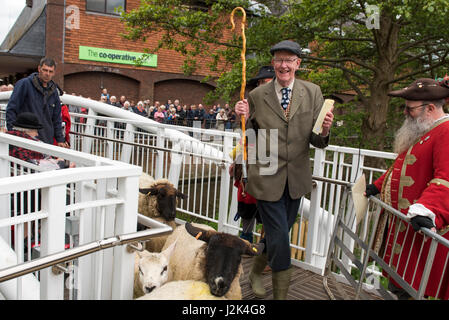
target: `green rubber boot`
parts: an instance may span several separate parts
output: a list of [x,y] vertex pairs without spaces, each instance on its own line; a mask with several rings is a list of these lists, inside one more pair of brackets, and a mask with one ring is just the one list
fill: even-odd
[[251,270],[249,274],[249,278],[250,284],[254,294],[258,298],[264,298],[266,295],[266,291],[263,285],[262,278],[262,273],[268,263],[267,259],[267,255],[263,253],[260,255],[253,258],[253,264]]
[[290,268],[282,271],[276,272],[272,272],[273,297],[274,300],[286,300],[290,283],[291,277],[292,269],[290,266]]

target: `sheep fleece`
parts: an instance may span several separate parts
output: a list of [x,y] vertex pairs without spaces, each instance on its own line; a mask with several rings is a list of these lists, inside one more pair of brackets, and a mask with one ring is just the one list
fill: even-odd
[[162,286],[156,289],[152,292],[143,296],[138,298],[137,300],[225,300],[225,297],[217,297],[211,294],[209,287],[207,283],[201,281],[189,280],[185,280],[183,281],[178,281],[168,282]]
[[[176,247],[170,259],[169,266],[168,282],[182,280],[195,280],[207,283],[205,272],[206,268],[206,259],[205,252],[208,244],[203,241],[198,240],[191,236],[186,230],[184,224],[176,228],[168,238],[162,250],[164,250],[177,239],[179,244],[184,244]],[[240,264],[237,274],[232,282],[229,291],[223,296],[227,299],[232,300],[242,300],[242,294],[239,280],[243,272],[243,266]],[[203,229],[215,230],[213,228],[203,224],[191,223],[193,225]]]

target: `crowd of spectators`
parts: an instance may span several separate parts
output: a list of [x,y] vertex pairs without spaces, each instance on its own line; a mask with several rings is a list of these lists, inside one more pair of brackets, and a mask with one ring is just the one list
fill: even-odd
[[[140,100],[136,104],[134,100],[129,100],[123,95],[118,98],[109,94],[105,87],[101,93],[99,101],[140,115],[161,123],[184,126],[193,126],[208,129],[216,129],[220,130],[233,129],[238,125],[238,120],[235,111],[226,103],[223,107],[219,104],[207,107],[202,104],[181,105],[180,99],[170,100],[170,99],[163,103],[156,101],[152,104],[150,100]],[[84,112],[78,108],[69,106],[70,112]]]

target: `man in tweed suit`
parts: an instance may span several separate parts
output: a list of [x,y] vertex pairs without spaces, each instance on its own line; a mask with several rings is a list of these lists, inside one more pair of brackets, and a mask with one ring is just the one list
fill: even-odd
[[[329,134],[333,119],[333,112],[328,112],[325,117],[321,134],[312,133],[313,126],[320,112],[324,100],[319,86],[299,79],[295,79],[295,73],[299,68],[301,61],[301,48],[296,42],[285,40],[273,46],[270,51],[273,56],[272,61],[276,76],[274,81],[258,87],[250,92],[247,99],[237,102],[235,108],[237,114],[246,116],[248,130],[254,129],[258,140],[277,135],[277,166],[274,171],[267,170],[270,165],[265,162],[250,148],[248,152],[248,177],[247,192],[257,199],[258,209],[265,229],[266,252],[255,259],[249,277],[252,288],[256,296],[262,298],[266,295],[261,279],[261,274],[268,262],[272,270],[273,298],[282,300],[286,299],[291,275],[291,267],[289,232],[295,221],[302,196],[311,191],[312,179],[309,157],[309,144],[319,148],[325,148],[329,141]],[[265,141],[267,153],[270,154],[270,141]],[[260,146],[260,140],[254,144]],[[251,142],[249,138],[248,142],[251,147]],[[255,156],[254,162],[251,155]]]

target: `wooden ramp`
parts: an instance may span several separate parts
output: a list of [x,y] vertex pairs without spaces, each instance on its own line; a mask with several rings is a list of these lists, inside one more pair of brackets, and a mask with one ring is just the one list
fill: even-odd
[[[323,282],[323,277],[310,271],[294,266],[292,277],[287,300],[331,300],[324,287]],[[261,300],[254,296],[248,280],[248,276],[252,262],[252,258],[248,257],[243,257],[242,261],[244,273],[240,281],[242,292],[242,300]],[[354,290],[352,286],[341,283],[339,284],[340,290],[337,287],[334,280],[332,276],[328,281],[328,286],[337,301],[347,299],[353,300],[355,296]],[[267,291],[267,296],[262,300],[272,300],[273,298],[272,294],[271,271],[263,274],[263,279],[264,285]],[[364,292],[374,300],[382,300],[382,298],[375,295]]]

